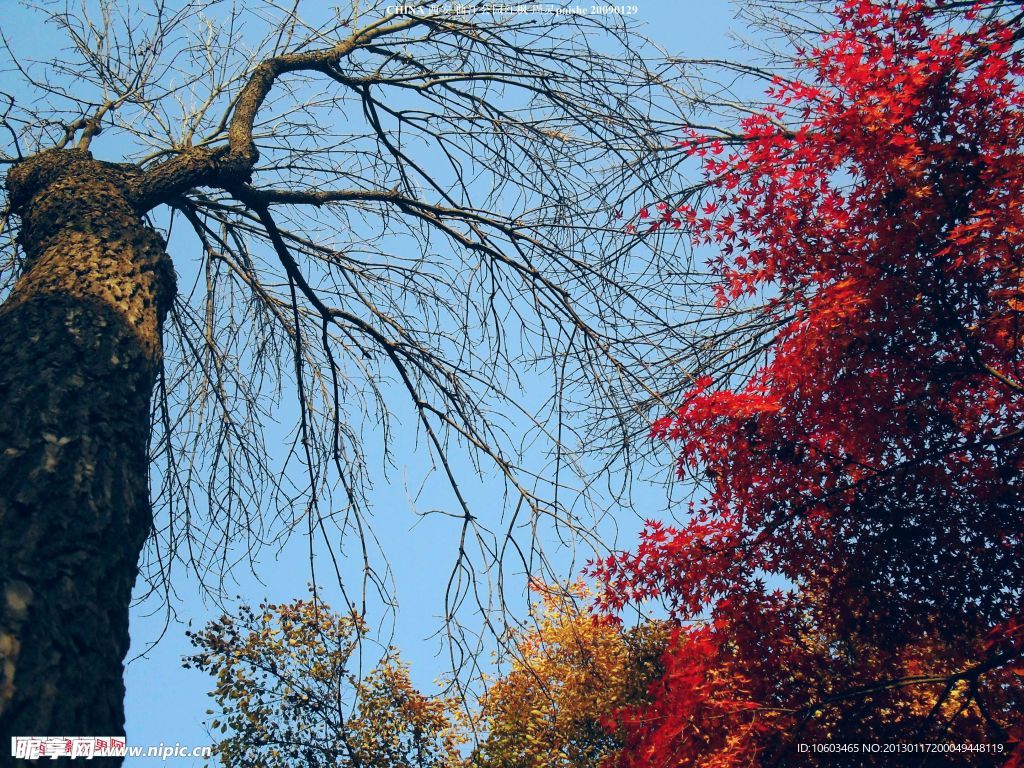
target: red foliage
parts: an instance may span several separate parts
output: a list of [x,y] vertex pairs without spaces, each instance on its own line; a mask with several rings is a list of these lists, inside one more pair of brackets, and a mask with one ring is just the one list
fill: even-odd
[[[714,138],[693,134],[683,144],[704,163],[713,197],[701,208],[659,206],[660,222],[688,228],[697,244],[718,246],[719,304],[765,295],[778,328],[768,361],[735,390],[699,379],[675,413],[654,423],[653,435],[680,443],[680,474],[699,468],[711,479],[712,490],[681,529],[650,523],[637,549],[594,566],[606,589],[605,608],[614,612],[629,600],[664,596],[685,625],[650,709],[623,713],[637,741],[621,757],[627,766],[750,765],[760,753],[779,761],[799,742],[865,740],[1005,742],[1020,731],[1024,579],[1024,251],[1024,57],[1015,46],[1022,36],[1021,20],[989,15],[986,2],[956,16],[934,3],[849,0],[837,9],[838,27],[797,62],[806,80],[775,80],[771,108],[743,122],[745,141],[731,154]],[[957,755],[950,765],[1000,764],[1007,756]],[[769,593],[766,576],[794,586]]]

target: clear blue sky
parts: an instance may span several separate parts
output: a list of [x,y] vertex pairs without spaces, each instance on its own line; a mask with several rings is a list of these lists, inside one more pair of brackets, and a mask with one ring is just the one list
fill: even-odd
[[[181,659],[191,648],[184,634],[189,622],[195,630],[221,611],[215,606],[202,603],[195,584],[183,579],[176,582],[176,619],[165,628],[165,617],[156,603],[137,608],[132,615],[131,633],[133,641],[127,673],[127,738],[134,745],[176,744],[203,745],[211,741],[203,725],[206,710],[213,705],[206,692],[213,686],[207,674],[181,668]],[[429,638],[439,627],[443,585],[448,573],[444,554],[453,545],[441,518],[418,521],[409,495],[417,489],[428,467],[412,445],[398,446],[399,469],[377,482],[372,497],[378,536],[386,540],[397,585],[400,608],[394,626],[394,642],[411,665],[415,682],[429,690],[433,679],[447,670],[448,662],[437,639]],[[725,0],[635,0],[646,34],[670,53],[693,57],[727,57],[733,44],[725,32],[732,23],[734,8]],[[258,572],[262,583],[242,568],[236,574],[237,584],[227,589],[253,605],[266,598],[276,603],[306,596],[309,577],[307,545],[299,535],[276,559],[270,549],[263,552]],[[4,32],[15,39],[30,34],[40,40],[41,30],[26,28],[31,18],[4,2]],[[414,503],[417,509],[444,508],[452,501],[441,484],[429,481]],[[633,488],[641,508],[650,507],[650,517],[657,517],[665,505],[665,489],[653,485]],[[484,506],[503,495],[496,477],[470,487],[471,503]],[[631,513],[620,522],[625,542],[639,527],[639,521]],[[159,762],[142,760],[127,761],[130,768]],[[180,766],[192,764],[189,759],[169,760]],[[156,647],[148,647],[163,634]],[[673,470],[666,462],[666,476]]]

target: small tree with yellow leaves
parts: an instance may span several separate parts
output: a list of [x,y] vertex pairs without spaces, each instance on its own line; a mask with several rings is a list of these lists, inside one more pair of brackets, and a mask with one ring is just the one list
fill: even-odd
[[412,686],[408,669],[392,647],[364,678],[357,674],[358,645],[366,630],[363,620],[355,614],[339,615],[315,598],[279,605],[242,606],[235,617],[225,615],[190,637],[200,652],[187,658],[184,665],[204,670],[215,676],[214,698],[220,711],[210,710],[212,728],[224,735],[214,747],[224,768],[289,768],[296,766],[343,768],[452,768],[463,763],[458,749],[465,739],[455,700],[426,696]]
[[615,710],[644,701],[649,684],[661,674],[660,658],[670,634],[666,624],[650,621],[628,630],[596,619],[582,606],[593,596],[583,584],[574,584],[567,590],[551,590],[537,584],[534,589],[541,595],[536,626],[513,634],[512,645],[516,651],[509,672],[491,683],[482,703],[479,728],[487,734],[474,754],[473,763],[484,768],[575,768],[596,766],[621,746],[621,740],[607,723]]

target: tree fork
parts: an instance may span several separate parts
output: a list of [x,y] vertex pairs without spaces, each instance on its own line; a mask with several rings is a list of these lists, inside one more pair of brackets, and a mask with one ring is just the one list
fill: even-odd
[[24,271],[0,312],[0,565],[0,763],[7,763],[11,735],[120,735],[124,733],[123,660],[129,646],[128,611],[140,550],[153,525],[147,478],[151,392],[161,364],[161,326],[176,291],[173,268],[161,237],[143,221],[132,193],[140,174],[133,166],[98,162],[83,150],[49,150],[11,168],[6,180],[13,210],[23,221],[19,241],[25,255]]

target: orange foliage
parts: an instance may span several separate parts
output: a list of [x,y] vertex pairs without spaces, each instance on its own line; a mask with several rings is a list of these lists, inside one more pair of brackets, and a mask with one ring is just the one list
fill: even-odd
[[659,658],[667,638],[667,626],[653,622],[625,631],[611,623],[597,620],[581,605],[590,595],[584,586],[577,584],[569,588],[568,594],[538,586],[541,595],[536,626],[516,632],[512,637],[515,653],[509,672],[491,683],[483,702],[479,725],[486,736],[472,762],[483,768],[575,768],[598,765],[621,745],[621,739],[606,723],[615,710],[644,699],[648,683],[660,672]]

